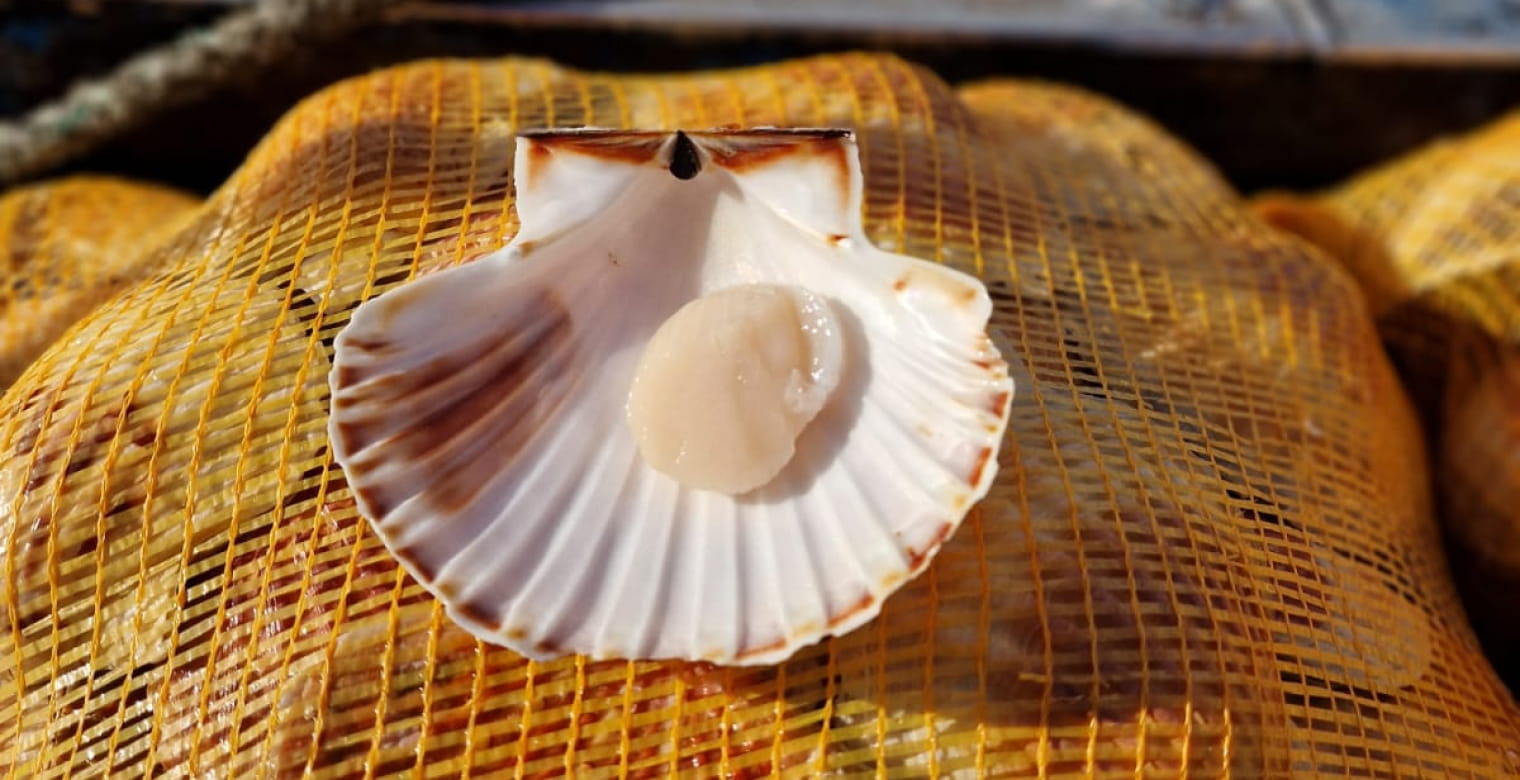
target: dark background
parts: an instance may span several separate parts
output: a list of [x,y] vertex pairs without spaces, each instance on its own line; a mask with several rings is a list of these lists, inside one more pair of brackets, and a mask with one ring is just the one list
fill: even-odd
[[[1142,21],[1106,19],[1095,1],[958,0],[967,7],[1007,7],[999,25],[945,14],[933,30],[891,10],[914,6],[945,8],[902,0],[856,3],[860,13],[825,23],[798,13],[769,15],[764,23],[712,13],[702,18],[633,18],[620,12],[640,4],[605,0],[565,4],[522,2],[437,2],[406,7],[258,72],[245,73],[206,97],[158,115],[85,156],[39,176],[76,171],[109,172],[161,181],[204,193],[219,185],[276,119],[299,98],[335,80],[394,63],[432,56],[538,55],[583,68],[663,71],[748,64],[825,51],[862,48],[891,50],[931,68],[951,82],[992,75],[1026,75],[1074,83],[1107,94],[1155,118],[1209,156],[1240,189],[1321,187],[1445,133],[1467,130],[1520,104],[1520,0],[1460,3],[1467,15],[1433,15],[1426,6],[1385,0],[1131,0]],[[11,117],[60,94],[78,77],[102,75],[135,52],[203,27],[247,0],[0,2],[0,117]],[[754,0],[713,0],[702,8],[752,8]],[[825,6],[843,6],[844,0],[817,0]],[[664,6],[697,8],[689,1]]]

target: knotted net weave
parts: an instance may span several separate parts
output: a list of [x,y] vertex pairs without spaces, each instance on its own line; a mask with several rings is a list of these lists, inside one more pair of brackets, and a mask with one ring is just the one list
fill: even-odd
[[[1205,164],[1149,123],[1098,97],[1051,85],[997,80],[954,91],[928,72],[891,57],[852,53],[737,70],[660,76],[581,74],[540,60],[427,61],[329,87],[292,110],[186,227],[159,248],[159,270],[98,308],[8,390],[0,433],[0,533],[5,571],[0,648],[0,759],[11,777],[666,777],[1054,777],[1513,776],[1520,771],[1520,712],[1480,654],[1456,598],[1432,520],[1420,431],[1352,278],[1301,242],[1265,228]],[[1010,335],[1017,391],[997,484],[923,574],[889,599],[877,620],[769,668],[729,669],[682,663],[530,661],[470,639],[393,562],[359,516],[325,438],[330,343],[361,299],[500,246],[515,232],[510,164],[517,129],[581,124],[664,129],[763,124],[854,127],[861,141],[868,232],[877,244],[979,273],[996,300],[995,326]]]

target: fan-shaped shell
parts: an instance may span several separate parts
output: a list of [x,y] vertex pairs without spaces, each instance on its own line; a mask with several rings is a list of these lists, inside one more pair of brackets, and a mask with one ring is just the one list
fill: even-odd
[[[521,231],[507,248],[477,261],[421,278],[362,305],[336,341],[331,428],[334,449],[367,519],[408,571],[444,602],[453,620],[482,638],[537,658],[575,652],[597,657],[700,659],[735,664],[773,663],[821,637],[855,628],[877,613],[884,598],[921,570],[991,484],[1013,389],[1006,364],[985,333],[992,305],[982,284],[963,273],[870,246],[861,223],[861,176],[853,135],[832,129],[700,133],[580,131],[524,134],[515,155]],[[642,462],[624,416],[629,388],[644,343],[679,307],[703,295],[747,283],[794,285],[830,302],[843,330],[845,356],[838,388],[796,441],[796,453],[772,482],[740,496],[690,489]]]

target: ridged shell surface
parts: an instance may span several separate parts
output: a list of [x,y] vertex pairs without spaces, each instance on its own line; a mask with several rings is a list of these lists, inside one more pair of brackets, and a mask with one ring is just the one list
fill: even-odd
[[[824,636],[848,631],[877,615],[884,599],[922,569],[992,483],[1013,389],[1006,363],[985,332],[992,306],[984,286],[967,274],[872,247],[861,226],[861,176],[852,135],[836,131],[760,130],[685,134],[588,131],[526,135],[518,140],[516,184],[522,231],[498,253],[416,280],[362,305],[336,341],[331,427],[334,449],[366,517],[406,569],[444,602],[452,619],[479,637],[539,659],[575,652],[595,658],[678,658],[736,664],[774,663]],[[688,488],[643,463],[624,417],[629,387],[644,344],[672,313],[698,297],[744,283],[799,286],[830,303],[845,343],[842,377],[830,400],[796,441],[796,453],[773,481],[740,496]]]

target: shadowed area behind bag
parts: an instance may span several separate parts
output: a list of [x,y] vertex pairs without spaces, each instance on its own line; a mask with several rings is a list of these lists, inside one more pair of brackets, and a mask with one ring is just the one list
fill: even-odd
[[[101,306],[7,392],[0,434],[0,526],[6,578],[0,617],[0,757],[10,776],[360,777],[369,776],[664,776],[673,771],[706,776],[1134,776],[1138,771],[1204,777],[1410,772],[1504,778],[1520,771],[1520,714],[1481,656],[1459,608],[1431,517],[1421,436],[1353,280],[1310,249],[1257,223],[1209,167],[1147,122],[1099,98],[1059,86],[999,80],[955,90],[898,58],[849,54],[682,76],[583,75],[538,60],[432,61],[377,72],[323,91],[296,107],[158,255],[157,271]],[[558,661],[538,664],[470,639],[396,566],[360,517],[326,441],[331,341],[361,299],[500,246],[515,232],[509,169],[517,129],[585,125],[665,129],[764,124],[853,127],[861,144],[867,232],[878,245],[979,274],[991,290],[1018,388],[996,485],[924,573],[888,600],[879,619],[772,667],[728,670],[700,664]]]

